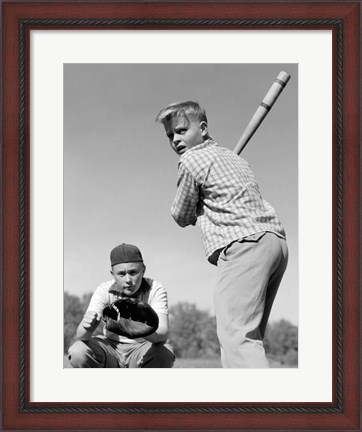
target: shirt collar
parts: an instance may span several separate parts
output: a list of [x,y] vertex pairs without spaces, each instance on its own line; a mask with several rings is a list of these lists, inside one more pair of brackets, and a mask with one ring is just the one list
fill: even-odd
[[191,152],[197,151],[203,149],[212,145],[217,145],[217,143],[212,139],[214,138],[209,138],[209,139],[198,145],[188,150],[180,157],[180,161],[188,154]]
[[121,292],[117,287],[116,283],[114,282],[110,287],[108,291],[113,294],[117,295],[121,294]]

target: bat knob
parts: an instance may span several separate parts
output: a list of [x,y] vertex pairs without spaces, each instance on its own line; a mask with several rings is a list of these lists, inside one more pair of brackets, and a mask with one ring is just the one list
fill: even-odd
[[287,72],[281,71],[278,76],[277,79],[278,80],[282,81],[284,84],[285,85],[287,84],[291,77]]

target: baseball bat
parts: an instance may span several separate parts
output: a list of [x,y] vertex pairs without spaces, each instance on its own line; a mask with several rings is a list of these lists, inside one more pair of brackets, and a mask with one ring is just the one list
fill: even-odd
[[233,151],[239,155],[259,127],[262,122],[278,98],[281,93],[288,82],[290,78],[290,76],[287,72],[281,71],[264,98],[251,119],[248,124],[246,128]]

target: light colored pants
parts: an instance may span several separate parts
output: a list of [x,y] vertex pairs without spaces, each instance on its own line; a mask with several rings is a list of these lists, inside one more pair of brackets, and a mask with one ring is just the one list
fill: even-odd
[[217,331],[221,349],[221,361],[224,368],[269,368],[262,341],[272,306],[288,261],[288,251],[286,241],[270,232],[256,234],[232,243],[221,252],[217,263],[218,271],[214,297],[217,325]]
[[120,343],[101,336],[96,336],[87,341],[77,341],[68,349],[68,358],[73,368],[172,368],[175,358],[174,354],[169,346],[164,344],[153,344],[147,341],[139,343]]

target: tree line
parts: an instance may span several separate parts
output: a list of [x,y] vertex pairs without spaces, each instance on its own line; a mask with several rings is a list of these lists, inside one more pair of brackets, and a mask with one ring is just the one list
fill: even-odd
[[[195,304],[187,302],[179,302],[169,308],[170,330],[169,342],[172,346],[177,357],[182,358],[219,358],[220,352],[216,329],[216,318],[207,311],[199,309]],[[268,324],[264,340],[264,345],[267,356],[271,359],[285,366],[298,366],[298,327],[283,319]],[[65,292],[64,299],[64,353],[75,340],[76,330],[88,306],[92,293],[85,294],[81,297],[75,296]],[[102,334],[102,323],[96,330],[95,334]]]

